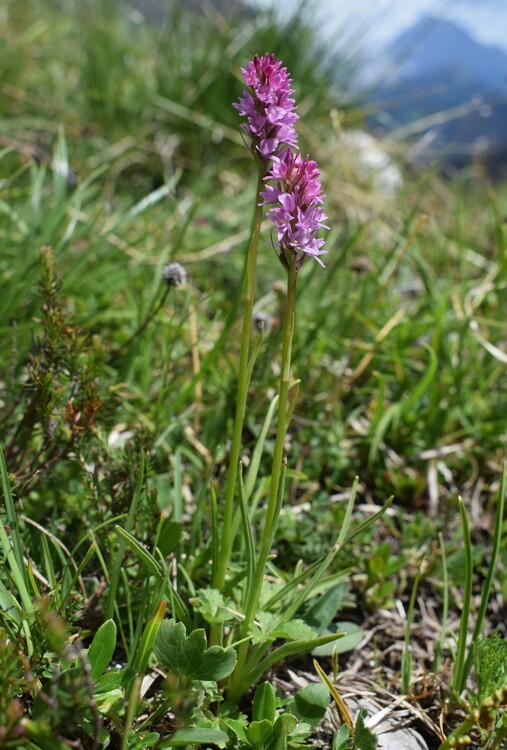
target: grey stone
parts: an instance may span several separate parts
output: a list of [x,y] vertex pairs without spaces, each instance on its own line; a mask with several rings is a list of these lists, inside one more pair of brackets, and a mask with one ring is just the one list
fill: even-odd
[[426,742],[420,734],[411,728],[404,728],[383,733],[378,735],[378,746],[379,750],[428,750],[428,746]]

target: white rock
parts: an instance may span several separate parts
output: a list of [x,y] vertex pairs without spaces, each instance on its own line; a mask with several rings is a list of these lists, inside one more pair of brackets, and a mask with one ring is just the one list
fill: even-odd
[[369,713],[365,721],[365,725],[378,735],[378,750],[428,750],[428,745],[422,736],[415,730],[411,728],[395,728],[403,721],[407,721],[407,711],[401,708],[389,706],[379,711],[372,701],[365,698],[354,699],[350,698],[345,701],[356,717],[360,708],[364,709]]
[[348,160],[355,157],[363,179],[371,180],[378,191],[390,196],[395,195],[398,189],[403,186],[403,177],[400,169],[383,147],[380,142],[367,132],[360,130],[343,131],[341,142]]
[[419,733],[412,729],[408,728],[404,728],[389,732],[383,733],[378,735],[378,750],[428,750],[428,746],[426,742]]

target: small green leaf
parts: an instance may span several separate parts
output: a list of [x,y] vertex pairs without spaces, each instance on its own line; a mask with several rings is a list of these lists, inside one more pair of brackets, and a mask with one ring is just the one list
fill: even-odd
[[291,708],[299,719],[309,724],[314,728],[320,723],[328,707],[330,698],[328,689],[323,683],[315,683],[308,685],[297,692],[294,697],[294,706]]
[[256,617],[256,621],[260,624],[252,627],[253,636],[252,641],[253,644],[262,643],[269,643],[279,639],[290,640],[307,640],[315,637],[315,632],[307,623],[300,619],[294,619],[288,622],[280,622],[282,615],[263,612],[259,612]]
[[108,714],[115,705],[123,704],[125,699],[124,691],[118,688],[104,693],[97,694],[97,706],[101,714],[104,715]]
[[224,724],[232,730],[236,735],[247,747],[251,746],[247,736],[247,732],[246,728],[243,723],[235,719],[228,718],[224,720]]
[[230,611],[234,606],[234,602],[230,599],[226,600],[218,589],[200,589],[196,592],[196,596],[191,598],[191,602],[195,610],[199,611],[206,621],[212,624],[230,622],[236,619],[235,615]]
[[155,732],[150,732],[146,734],[141,736],[135,736],[132,743],[132,738],[129,742],[129,750],[145,750],[150,747],[153,747],[158,744],[160,737],[159,733]]
[[157,545],[163,556],[166,557],[170,555],[177,547],[181,541],[182,533],[182,524],[170,520],[166,518],[163,522],[160,531]]
[[159,743],[159,748],[170,747],[185,747],[189,745],[194,745],[213,744],[224,748],[228,740],[228,735],[218,729],[196,728],[187,728],[185,729],[177,730],[172,737]]
[[105,693],[127,685],[132,681],[136,674],[134,670],[127,667],[123,669],[117,669],[109,670],[98,678],[95,685],[95,693],[98,694]]
[[276,695],[271,683],[265,681],[256,689],[252,706],[252,716],[254,721],[260,721],[265,719],[272,723],[276,720]]
[[378,737],[374,732],[365,726],[365,716],[367,715],[365,710],[361,709],[357,717],[354,736],[354,750],[376,750],[378,745]]
[[134,552],[145,565],[152,575],[161,582],[164,580],[164,575],[160,567],[155,559],[142,543],[138,541],[135,537],[126,530],[116,524],[115,531],[122,539]]
[[91,666],[91,678],[94,680],[101,676],[108,666],[115,651],[117,630],[115,622],[110,618],[102,624],[97,631],[88,650],[87,658]]
[[236,664],[236,652],[232,647],[224,648],[217,646],[207,647],[206,635],[204,629],[198,629],[191,632],[187,638],[185,626],[172,620],[164,620],[158,632],[154,647],[154,653],[159,660],[168,669],[191,679],[205,681],[211,680],[218,681],[230,675]]
[[[312,655],[317,656],[330,656],[334,653],[343,653],[354,649],[363,639],[365,634],[363,629],[355,623],[345,622],[337,622],[332,625],[336,630],[335,632],[344,634],[340,639],[334,642],[323,645],[316,648],[312,651]],[[331,631],[327,630],[323,633],[328,633]]]
[[252,721],[249,725],[247,731],[247,737],[250,743],[256,748],[262,749],[273,731],[273,726],[272,722],[266,719],[258,721]]
[[288,640],[308,640],[314,638],[316,634],[313,628],[311,627],[301,619],[294,619],[289,622],[278,625],[271,631],[270,635],[278,639],[282,638]]
[[287,740],[288,735],[296,728],[298,722],[296,717],[289,713],[284,713],[279,716],[274,724],[272,736],[266,746],[266,750],[286,750],[288,745]]
[[346,724],[342,724],[337,732],[334,734],[332,742],[332,750],[350,750],[351,745],[350,732],[349,728]]
[[311,601],[315,602],[307,609],[304,618],[306,623],[320,634],[322,633],[324,628],[330,624],[343,604],[348,592],[348,587],[345,583],[340,582]]

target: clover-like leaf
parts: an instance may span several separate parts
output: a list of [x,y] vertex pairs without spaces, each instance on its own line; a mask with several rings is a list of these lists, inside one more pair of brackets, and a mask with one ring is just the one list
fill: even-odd
[[198,629],[193,631],[187,636],[185,627],[183,623],[177,623],[173,620],[164,620],[158,632],[154,647],[154,653],[161,663],[168,669],[182,676],[195,680],[207,681],[211,680],[218,681],[230,675],[236,664],[236,652],[232,647],[224,648],[220,646],[207,647],[206,635],[204,629]]
[[236,618],[232,611],[234,604],[231,599],[224,599],[223,595],[216,589],[201,589],[196,592],[196,596],[192,598],[191,603],[193,604],[194,610],[198,610],[205,620],[210,624],[232,622]]
[[329,692],[326,686],[321,683],[313,683],[304,687],[297,692],[294,697],[294,706],[291,705],[291,709],[298,719],[307,723],[315,729],[323,718],[329,703]]

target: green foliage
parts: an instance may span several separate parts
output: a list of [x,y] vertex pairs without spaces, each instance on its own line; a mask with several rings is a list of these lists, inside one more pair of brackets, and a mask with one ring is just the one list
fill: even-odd
[[236,663],[236,651],[231,647],[225,649],[219,646],[207,647],[206,635],[204,629],[193,630],[187,637],[185,626],[172,620],[168,620],[161,623],[154,646],[154,653],[166,668],[183,677],[203,681],[218,681],[223,679],[231,673]]
[[481,636],[475,645],[475,675],[477,686],[477,694],[474,700],[474,705],[480,704],[496,691],[507,687],[507,641],[497,628],[488,636]]
[[332,742],[332,750],[375,750],[378,746],[378,738],[365,724],[366,711],[362,710],[358,713],[353,735],[347,724],[342,724],[338,731],[334,734]]
[[294,707],[293,712],[300,720],[305,722],[313,728],[317,727],[323,718],[327,709],[329,702],[329,694],[327,688],[320,683],[315,683],[298,690],[294,697]]
[[40,285],[41,317],[36,319],[37,330],[29,355],[15,365],[23,368],[23,383],[16,382],[4,418],[5,455],[11,471],[23,482],[42,476],[72,451],[77,451],[90,439],[101,403],[97,374],[101,355],[84,331],[74,324],[71,317],[67,314],[59,292],[60,284],[55,272],[54,250],[45,245],[40,252],[42,281]]
[[344,723],[333,736],[332,745],[332,750],[350,750],[352,746],[352,741],[350,737],[350,731],[349,727]]
[[13,644],[8,640],[5,630],[0,627],[0,747],[6,746],[10,739],[14,740],[18,732],[19,723],[23,714],[23,708],[19,696],[23,688],[24,678],[22,665]]
[[406,563],[405,553],[393,554],[390,543],[386,541],[381,543],[372,550],[366,561],[367,579],[366,583],[368,600],[374,606],[392,606],[393,602],[392,596],[395,589],[395,585],[393,575],[401,569]]
[[183,729],[176,731],[170,739],[157,743],[157,746],[161,748],[168,747],[183,747],[212,744],[221,747],[225,747],[228,739],[225,733],[217,729],[208,729],[196,727],[196,728]]
[[106,620],[97,631],[88,650],[87,656],[91,669],[90,679],[95,680],[101,676],[110,662],[116,648],[116,641],[117,629],[113,620]]
[[378,738],[365,724],[366,711],[361,710],[358,715],[356,721],[353,743],[353,750],[376,750],[378,743]]
[[256,750],[280,750],[286,748],[309,747],[305,742],[324,717],[329,701],[328,691],[320,684],[312,684],[298,690],[290,700],[281,700],[269,682],[263,682],[255,690],[252,705],[252,717],[250,722],[245,716],[224,719],[224,724],[234,735],[239,742],[239,747],[252,748]]

